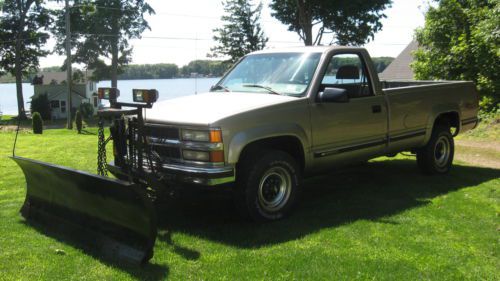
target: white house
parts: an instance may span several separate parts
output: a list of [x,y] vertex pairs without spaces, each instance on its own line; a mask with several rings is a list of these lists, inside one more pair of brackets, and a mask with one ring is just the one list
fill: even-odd
[[[52,119],[62,119],[67,117],[67,108],[68,110],[67,97],[66,72],[43,72],[45,73],[40,73],[34,78],[32,83],[34,87],[34,96],[43,94],[47,94],[50,102],[51,108]],[[79,76],[72,84],[72,108],[76,110],[83,103],[90,103],[94,108],[94,113],[96,113],[97,109],[100,105],[100,101],[97,96],[97,83],[90,79],[92,73],[90,70],[85,72],[79,72]]]

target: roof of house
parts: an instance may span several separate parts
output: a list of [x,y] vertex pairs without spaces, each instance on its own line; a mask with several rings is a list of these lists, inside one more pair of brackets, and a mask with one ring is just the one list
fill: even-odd
[[[67,76],[67,72],[42,72],[37,74],[37,76],[33,79],[33,83],[31,84],[38,85],[48,85],[61,84],[61,83],[66,81]],[[92,80],[91,78],[93,71],[91,70],[87,70],[89,71],[82,71],[83,76],[79,79],[77,80],[73,80],[74,85],[75,84],[84,84]],[[36,79],[39,79],[42,78],[40,82],[40,80],[36,81]],[[75,74],[74,72],[73,75]]]
[[386,69],[378,75],[381,80],[410,80],[414,79],[414,73],[410,66],[414,59],[413,52],[418,49],[418,43],[415,41],[411,41],[408,45],[396,58],[392,63],[388,65]]

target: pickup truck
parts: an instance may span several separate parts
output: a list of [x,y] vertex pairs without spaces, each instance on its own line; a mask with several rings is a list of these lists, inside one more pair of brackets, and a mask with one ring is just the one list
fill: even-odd
[[[381,156],[392,156],[404,151],[415,153],[419,169],[428,174],[445,174],[451,169],[454,153],[454,136],[474,128],[478,123],[478,96],[473,82],[461,81],[380,81],[367,51],[363,48],[324,46],[259,51],[243,56],[209,92],[160,102],[144,113],[146,142],[159,168],[155,171],[159,184],[175,182],[181,186],[198,185],[213,189],[228,187],[233,190],[236,204],[243,214],[255,220],[262,221],[279,219],[289,214],[299,198],[302,178]],[[110,172],[118,171],[110,164]]]

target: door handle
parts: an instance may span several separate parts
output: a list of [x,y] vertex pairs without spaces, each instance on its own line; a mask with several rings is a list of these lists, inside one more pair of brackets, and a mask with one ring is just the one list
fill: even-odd
[[381,105],[373,105],[372,108],[372,113],[381,113],[382,109]]

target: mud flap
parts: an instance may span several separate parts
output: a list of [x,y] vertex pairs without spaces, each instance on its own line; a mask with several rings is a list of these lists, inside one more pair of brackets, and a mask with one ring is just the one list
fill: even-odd
[[69,230],[71,240],[75,239],[110,258],[136,263],[145,263],[152,257],[157,231],[156,218],[154,208],[144,189],[140,186],[130,182],[108,178],[64,167],[16,156],[12,158],[21,168],[24,172],[27,184],[27,195],[21,211],[22,216],[29,221],[57,228],[57,231],[64,230]]

